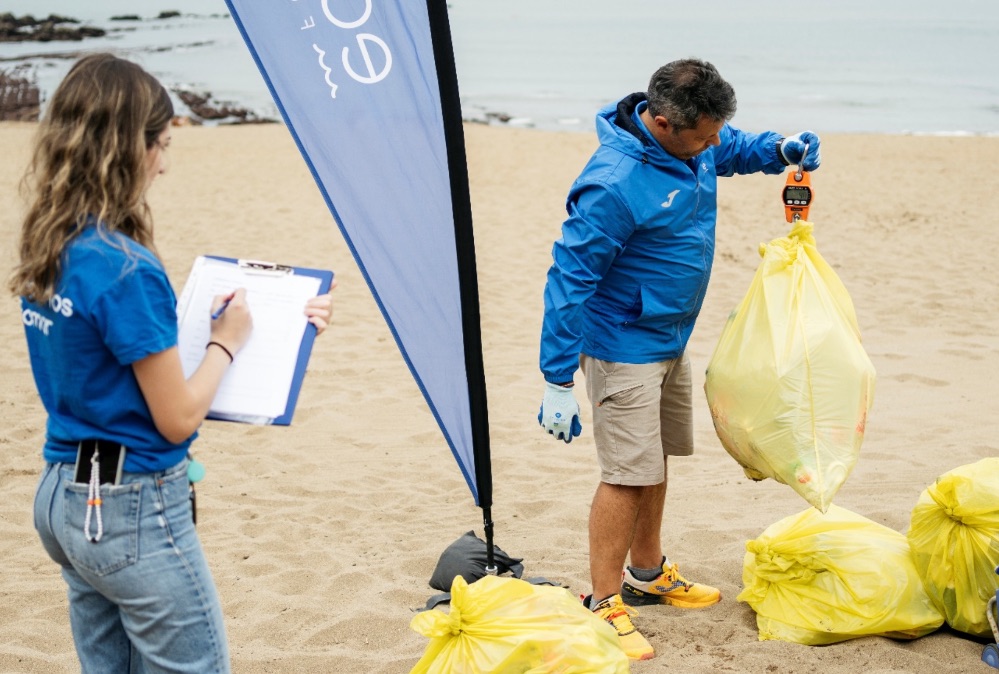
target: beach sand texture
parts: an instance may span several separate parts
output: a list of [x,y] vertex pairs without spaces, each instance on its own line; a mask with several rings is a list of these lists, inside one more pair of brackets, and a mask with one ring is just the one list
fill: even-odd
[[[198,492],[200,534],[223,601],[235,672],[408,673],[428,643],[408,627],[415,610],[434,592],[427,583],[444,547],[469,529],[482,535],[482,517],[357,268],[286,128],[269,126],[174,129],[170,172],[156,181],[150,195],[160,253],[178,291],[196,255],[211,253],[336,269],[334,326],[317,341],[292,427],[278,429],[206,421],[194,449],[208,473]],[[999,452],[992,425],[999,416],[999,343],[997,189],[999,138],[823,135],[823,168],[813,175],[816,198],[811,214],[820,251],[839,273],[855,303],[864,343],[879,377],[859,463],[834,500],[837,504],[903,533],[920,492],[941,473]],[[526,574],[564,581],[574,593],[588,592],[587,513],[598,477],[588,409],[584,402],[583,435],[568,446],[545,435],[535,422],[543,386],[536,362],[543,288],[552,242],[559,234],[565,194],[596,144],[594,135],[467,125],[466,137],[476,239],[493,461],[495,537],[500,548],[524,559]],[[746,291],[759,260],[757,245],[788,232],[779,199],[784,177],[749,176],[720,181],[716,269],[689,350],[695,375],[696,454],[672,462],[663,538],[687,578],[720,586],[725,599],[709,609],[644,608],[636,622],[657,649],[657,659],[632,665],[632,672],[874,673],[893,672],[992,672],[980,659],[982,644],[945,629],[910,643],[872,637],[820,648],[758,639],[754,611],[738,601],[745,544],[777,520],[809,507],[789,486],[747,480],[715,436],[702,390],[704,371],[726,318]],[[68,622],[65,584],[33,532],[31,502],[41,461],[45,416],[32,384],[17,301],[7,296],[0,304],[3,382],[0,419],[0,672],[78,672]],[[28,123],[0,123],[0,266],[6,278],[13,262],[22,203],[16,191],[36,126]]]

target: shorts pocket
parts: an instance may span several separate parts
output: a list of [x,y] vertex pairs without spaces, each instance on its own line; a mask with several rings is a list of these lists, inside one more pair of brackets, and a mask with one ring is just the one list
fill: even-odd
[[640,396],[644,388],[644,383],[641,378],[635,376],[635,366],[622,366],[621,363],[595,360],[595,364],[600,376],[601,387],[596,406],[601,407],[607,405],[621,405],[628,406],[636,397]]
[[639,398],[644,388],[643,383],[631,383],[622,386],[614,387],[607,387],[603,398],[597,404],[598,406],[611,405],[615,405],[619,407],[629,407]]
[[[100,510],[103,532],[99,541],[93,542],[87,539],[84,529],[86,517],[89,485],[80,483],[67,483],[64,506],[63,539],[65,552],[74,566],[99,576],[107,575],[135,563],[138,557],[138,535],[142,484],[132,483],[122,485],[102,485],[100,491],[102,502]],[[90,533],[97,534],[97,513],[95,508],[91,515]]]

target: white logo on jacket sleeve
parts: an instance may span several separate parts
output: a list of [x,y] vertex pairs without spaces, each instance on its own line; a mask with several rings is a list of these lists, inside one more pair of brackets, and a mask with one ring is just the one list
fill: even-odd
[[664,208],[669,208],[671,205],[675,197],[679,192],[681,190],[677,189],[669,193],[666,201],[662,202],[661,206]]

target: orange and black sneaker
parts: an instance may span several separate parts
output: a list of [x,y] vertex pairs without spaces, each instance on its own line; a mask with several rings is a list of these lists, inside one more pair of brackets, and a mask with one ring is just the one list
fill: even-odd
[[[654,657],[654,649],[633,624],[631,620],[631,616],[637,616],[637,611],[624,603],[620,595],[614,595],[603,600],[592,609],[593,613],[610,624],[617,631],[622,649],[628,658],[636,660],[647,660]],[[591,596],[587,596],[581,601],[589,608]]]
[[709,586],[690,582],[681,575],[676,564],[669,565],[664,561],[661,575],[650,581],[639,581],[632,573],[630,569],[626,567],[623,578],[621,595],[625,604],[634,605],[666,604],[682,608],[703,608],[719,602],[721,598],[721,592],[716,588]]

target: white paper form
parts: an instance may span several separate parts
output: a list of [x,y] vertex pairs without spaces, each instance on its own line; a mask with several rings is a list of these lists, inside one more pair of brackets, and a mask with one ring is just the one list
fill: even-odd
[[320,293],[321,279],[312,276],[248,269],[231,262],[201,256],[196,259],[178,302],[179,350],[185,377],[189,377],[198,367],[205,354],[206,343],[210,341],[211,307],[214,297],[244,287],[254,327],[247,343],[237,354],[222,381],[210,409],[211,414],[233,420],[265,424],[282,415],[285,411],[293,382],[300,346],[308,324],[304,311],[306,301]]

